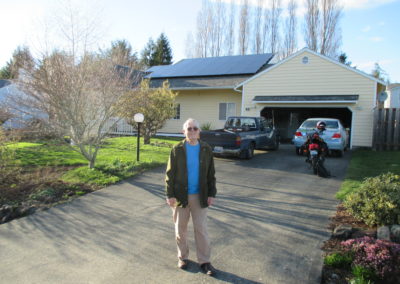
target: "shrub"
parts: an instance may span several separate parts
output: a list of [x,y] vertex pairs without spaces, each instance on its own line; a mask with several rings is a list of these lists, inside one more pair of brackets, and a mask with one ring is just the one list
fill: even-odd
[[201,130],[207,131],[212,129],[212,124],[210,122],[206,122],[206,123],[201,124],[200,129],[201,127]]
[[344,205],[353,216],[360,219],[369,225],[391,225],[400,223],[400,176],[390,173],[379,175],[378,177],[368,178],[362,183],[360,189],[353,193],[347,196],[346,200],[344,201]]
[[350,267],[351,264],[353,260],[353,257],[351,253],[349,252],[347,253],[333,253],[329,255],[327,255],[324,259],[324,264],[335,268],[345,268]]
[[360,265],[354,265],[352,268],[352,273],[354,276],[355,283],[372,283],[370,282],[377,279],[377,275],[376,275],[374,270],[370,268],[365,267]]
[[367,236],[361,238],[348,240],[341,243],[346,251],[352,252],[354,255],[353,265],[365,267],[365,269],[355,267],[353,272],[358,272],[360,277],[372,277],[367,270],[369,269],[373,271],[379,278],[384,279],[388,277],[392,274],[400,273],[400,245],[389,241],[381,240],[376,240],[373,238]]

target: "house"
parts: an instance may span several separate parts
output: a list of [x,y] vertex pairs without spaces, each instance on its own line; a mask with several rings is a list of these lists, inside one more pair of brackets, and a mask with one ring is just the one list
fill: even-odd
[[18,101],[25,98],[26,94],[18,88],[18,86],[9,80],[0,80],[0,107],[6,108],[9,113],[11,113],[11,118],[5,121],[5,123],[1,126],[5,129],[21,129],[29,127],[30,123],[36,119],[42,119],[47,117],[44,113],[29,107],[20,105],[19,106]]
[[387,89],[387,98],[384,103],[384,107],[387,108],[400,108],[400,83],[395,83],[397,84],[390,84]]
[[[148,76],[151,80],[151,86],[159,86],[163,80],[169,80],[171,88],[178,92],[177,101],[178,105],[177,116],[173,119],[169,120],[161,132],[179,133],[183,122],[189,117],[197,118],[201,123],[210,122],[213,128],[222,127],[226,117],[231,115],[262,116],[274,120],[275,124],[280,130],[282,138],[288,140],[292,137],[295,130],[304,119],[311,117],[332,117],[341,119],[344,125],[350,129],[350,147],[371,147],[373,132],[373,111],[378,105],[378,94],[386,88],[386,83],[363,72],[305,48],[275,64],[271,64],[272,54],[259,55],[231,56],[216,58],[190,59],[181,61],[173,65],[151,67]],[[247,66],[246,61],[250,60],[248,72],[241,66]]]
[[176,99],[177,105],[177,113],[175,118],[167,121],[165,127],[158,132],[176,133],[181,132],[182,125],[187,118],[192,117],[198,119],[202,124],[210,123],[212,128],[222,128],[227,117],[241,114],[242,95],[240,91],[234,89],[240,83],[250,78],[259,72],[269,67],[273,54],[260,54],[258,55],[230,56],[204,58],[184,59],[172,65],[154,66],[146,71],[150,73],[145,77],[150,79],[150,87],[160,87],[165,80],[169,80],[170,88],[179,93]]

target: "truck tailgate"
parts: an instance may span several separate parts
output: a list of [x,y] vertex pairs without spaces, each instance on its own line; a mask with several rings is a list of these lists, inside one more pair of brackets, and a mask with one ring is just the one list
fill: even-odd
[[236,138],[237,136],[235,133],[222,130],[218,130],[214,131],[202,131],[200,135],[200,139],[206,142],[212,147],[219,146],[225,148],[237,148],[236,142]]

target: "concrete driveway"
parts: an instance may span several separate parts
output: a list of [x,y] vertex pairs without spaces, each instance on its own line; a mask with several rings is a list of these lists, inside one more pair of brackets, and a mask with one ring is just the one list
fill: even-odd
[[[337,202],[333,196],[340,186],[351,154],[346,152],[344,158],[327,158],[326,165],[335,177],[328,179],[317,178],[307,167],[303,157],[296,156],[292,145],[284,145],[276,152],[257,151],[253,160],[216,159],[218,198],[217,204],[209,211],[209,225],[212,242],[212,262],[219,272],[216,278],[211,278],[201,273],[195,262],[191,263],[187,272],[176,268],[176,252],[171,212],[165,204],[163,191],[164,167],[156,169],[129,180],[82,197],[73,201],[0,226],[0,283],[221,283],[319,283],[322,261],[320,246],[331,234],[327,231],[328,219],[334,213]],[[190,244],[192,260],[196,261],[193,241]],[[193,240],[192,227],[188,238]]]

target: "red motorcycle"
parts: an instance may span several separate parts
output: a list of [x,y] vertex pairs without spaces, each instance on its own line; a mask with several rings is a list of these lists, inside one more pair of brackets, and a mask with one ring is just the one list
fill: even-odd
[[307,157],[306,162],[310,163],[310,167],[313,169],[313,173],[321,177],[329,177],[330,173],[324,166],[325,157],[328,151],[326,144],[323,140],[317,133],[313,133],[307,140],[303,146],[304,152]]

